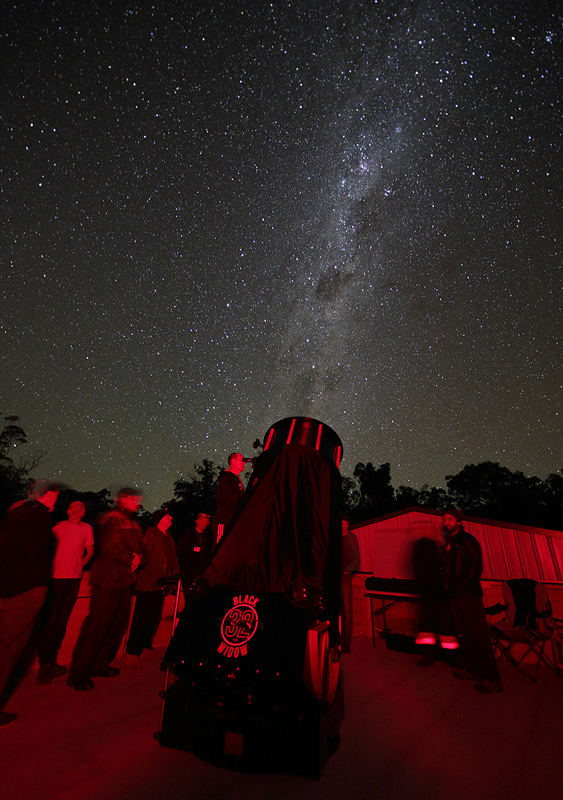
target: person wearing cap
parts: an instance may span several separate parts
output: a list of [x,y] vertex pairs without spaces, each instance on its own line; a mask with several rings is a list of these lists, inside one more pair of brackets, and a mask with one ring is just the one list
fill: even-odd
[[136,666],[144,649],[152,650],[152,643],[161,621],[165,595],[160,581],[177,573],[179,569],[174,542],[169,532],[173,519],[166,508],[153,512],[152,519],[152,526],[147,529],[144,539],[146,550],[146,558],[139,570],[137,578],[134,610],[126,649],[125,662],[130,667]]
[[[59,485],[49,481],[40,481],[33,485],[26,500],[13,505],[0,525],[0,697],[4,691],[11,674],[31,634],[37,616],[44,603],[52,570],[52,562],[56,545],[51,515],[59,494]],[[5,727],[16,719],[18,715],[0,711],[0,728]]]
[[89,612],[83,624],[72,656],[67,685],[79,691],[85,691],[95,687],[91,677],[116,677],[121,670],[110,665],[116,655],[127,626],[132,589],[136,581],[136,574],[145,557],[146,551],[142,530],[137,520],[137,513],[142,503],[142,495],[137,489],[125,488],[120,490],[115,500],[115,508],[109,510],[102,515],[97,525],[99,553],[94,562],[90,577],[91,593]]
[[67,673],[67,667],[57,664],[57,656],[65,635],[67,624],[77,599],[84,567],[94,554],[94,539],[92,526],[82,521],[86,511],[85,505],[80,499],[69,504],[67,511],[67,519],[56,524],[53,529],[57,542],[52,574],[46,606],[48,617],[38,644],[39,669],[37,679],[38,685],[46,685],[51,683],[53,679]]
[[241,453],[231,453],[228,458],[228,468],[221,473],[216,492],[216,511],[213,518],[212,527],[215,544],[222,538],[225,528],[232,519],[244,493],[244,487],[239,477],[245,468],[245,460]]
[[462,652],[463,666],[453,671],[454,677],[475,680],[474,688],[478,691],[488,693],[503,692],[503,687],[494,655],[482,599],[483,593],[480,581],[482,570],[482,553],[480,545],[476,538],[467,532],[462,526],[463,514],[459,509],[449,509],[443,513],[443,525],[445,532],[444,567],[444,582]]

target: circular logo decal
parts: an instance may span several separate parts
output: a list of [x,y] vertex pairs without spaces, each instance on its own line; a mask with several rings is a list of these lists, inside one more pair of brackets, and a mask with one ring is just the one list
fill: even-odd
[[241,603],[232,607],[224,616],[221,627],[221,633],[223,641],[228,645],[235,647],[239,647],[248,643],[255,633],[259,622],[258,615],[254,607],[249,604]]

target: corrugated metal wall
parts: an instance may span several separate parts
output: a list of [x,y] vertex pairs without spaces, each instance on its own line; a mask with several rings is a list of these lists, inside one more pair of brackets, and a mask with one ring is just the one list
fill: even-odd
[[[509,525],[488,520],[469,518],[463,524],[466,530],[475,536],[482,546],[484,563],[483,580],[502,580],[525,577],[548,583],[563,583],[563,533]],[[416,539],[427,537],[442,543],[442,518],[440,513],[422,510],[409,510],[402,513],[355,526],[353,530],[358,538],[361,559],[360,570],[381,577],[412,578],[412,550]]]

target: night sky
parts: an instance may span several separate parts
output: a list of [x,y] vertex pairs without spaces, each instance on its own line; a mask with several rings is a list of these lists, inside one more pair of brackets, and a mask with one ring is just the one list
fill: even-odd
[[30,441],[24,452],[46,452],[42,473],[84,491],[133,484],[143,489],[149,509],[173,497],[173,482],[206,457],[223,466],[230,451],[253,455],[252,444],[276,420],[294,414],[312,416],[332,426],[344,442],[343,474],[351,474],[357,461],[391,462],[392,484],[437,485],[469,463],[488,460],[544,478],[562,467],[563,127],[563,13],[559,2],[418,2],[310,0],[263,2],[27,2],[6,3],[1,26],[0,251],[1,266],[0,411],[18,415]]

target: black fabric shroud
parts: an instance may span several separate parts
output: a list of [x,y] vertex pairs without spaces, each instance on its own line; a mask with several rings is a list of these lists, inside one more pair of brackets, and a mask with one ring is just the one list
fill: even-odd
[[307,632],[312,619],[311,610],[294,606],[283,593],[264,593],[251,597],[250,601],[256,611],[256,629],[249,638],[244,637],[244,646],[240,649],[231,646],[231,652],[225,649],[223,634],[226,614],[233,612],[233,605],[238,601],[244,604],[249,596],[241,593],[236,597],[228,588],[215,586],[197,600],[189,600],[165,655],[164,664],[177,666],[176,673],[187,679],[204,680],[217,671],[217,665],[228,664],[229,669],[236,669],[239,676],[255,678],[259,671],[263,678],[275,675],[284,679],[299,679],[302,675],[306,648]]
[[263,453],[258,457],[246,491],[234,517],[212,555],[209,566],[187,594],[185,608],[164,659],[166,664],[176,664],[189,671],[200,662],[211,668],[217,659],[223,617],[237,596],[251,595],[258,598],[255,605],[260,627],[249,641],[244,658],[235,660],[237,664],[248,662],[254,669],[257,658],[264,669],[276,652],[275,664],[285,663],[276,648],[288,649],[291,641],[304,652],[307,628],[314,619],[329,619],[333,644],[338,640],[340,601],[342,535],[340,506],[341,478],[338,469],[325,455],[307,445],[289,444]]
[[227,585],[246,592],[291,592],[296,598],[300,591],[305,591],[308,606],[315,607],[320,600],[329,616],[338,615],[340,582],[341,536],[340,500],[341,478],[337,467],[318,451],[304,445],[290,444],[273,451],[267,451],[258,458],[243,499],[225,535],[213,554],[211,562],[203,577],[209,583]]

